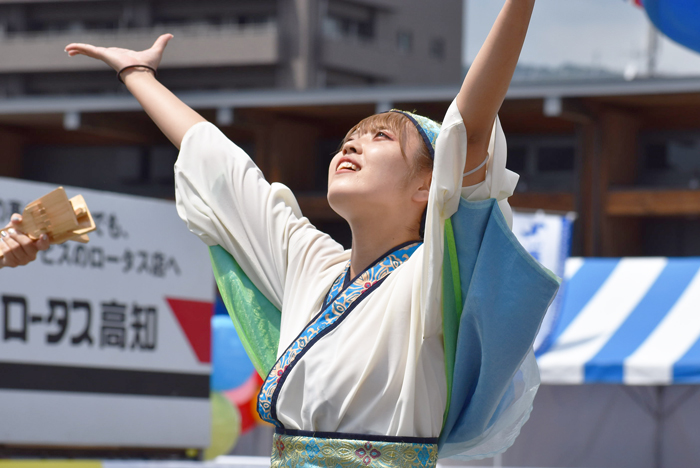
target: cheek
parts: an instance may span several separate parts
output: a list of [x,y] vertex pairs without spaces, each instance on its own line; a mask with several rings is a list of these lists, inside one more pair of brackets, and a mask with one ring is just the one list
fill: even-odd
[[332,175],[335,171],[335,169],[337,166],[338,160],[340,157],[340,153],[339,153],[334,156],[329,164],[328,171],[328,176],[329,182]]
[[410,169],[403,158],[403,157],[400,153],[390,158],[386,158],[377,165],[377,169],[374,174],[378,180],[378,183],[382,185],[384,188],[394,190],[405,187],[410,177]]

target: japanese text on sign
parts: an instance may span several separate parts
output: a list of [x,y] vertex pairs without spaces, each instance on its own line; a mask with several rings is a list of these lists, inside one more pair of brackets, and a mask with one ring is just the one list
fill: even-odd
[[[51,298],[47,300],[48,314],[30,312],[29,300],[25,296],[3,295],[1,299],[2,303],[2,338],[4,342],[15,340],[28,343],[34,326],[40,324],[45,324],[45,342],[52,345],[85,346],[89,347],[114,348],[151,351],[156,349],[158,312],[157,307],[150,305],[120,303],[116,301],[101,302],[97,309],[87,300],[70,300]],[[92,327],[94,310],[99,310],[97,316],[99,332],[95,335]]]

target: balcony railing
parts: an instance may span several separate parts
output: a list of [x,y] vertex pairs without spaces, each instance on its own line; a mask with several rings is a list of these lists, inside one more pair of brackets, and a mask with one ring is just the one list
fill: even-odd
[[0,37],[0,73],[54,72],[104,69],[104,64],[86,57],[69,57],[63,50],[68,43],[79,42],[102,46],[112,46],[141,50],[149,47],[160,34],[172,33],[175,37],[169,45],[160,67],[183,67],[265,65],[274,64],[279,60],[278,31],[276,23],[218,26],[200,25],[169,27],[163,26],[141,29],[123,29],[99,31],[53,31],[16,34]]

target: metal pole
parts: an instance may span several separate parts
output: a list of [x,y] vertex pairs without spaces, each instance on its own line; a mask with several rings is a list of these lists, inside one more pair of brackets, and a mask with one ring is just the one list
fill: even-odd
[[656,28],[653,23],[649,22],[648,38],[647,49],[647,76],[652,77],[656,75],[658,58],[659,46],[659,34]]
[[654,454],[655,464],[654,463],[655,468],[663,468],[663,452],[664,432],[665,414],[664,402],[665,386],[658,386],[656,389],[657,402],[656,409],[654,414],[656,422],[655,433],[655,450]]
[[502,460],[502,454],[498,454],[494,456],[493,461],[493,465],[491,465],[495,468],[501,468],[503,467]]

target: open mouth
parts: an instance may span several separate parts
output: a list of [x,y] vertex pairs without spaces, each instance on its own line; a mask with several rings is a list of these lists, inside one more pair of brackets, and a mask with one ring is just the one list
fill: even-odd
[[348,171],[356,172],[360,170],[360,167],[353,163],[354,162],[349,161],[345,160],[347,161],[342,161],[338,166],[335,172]]

